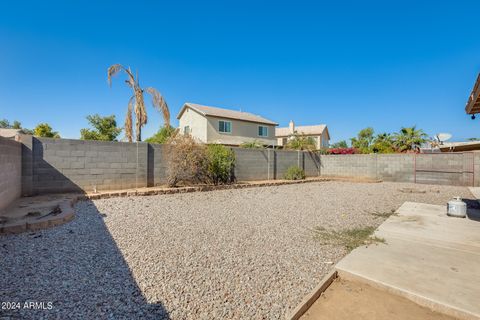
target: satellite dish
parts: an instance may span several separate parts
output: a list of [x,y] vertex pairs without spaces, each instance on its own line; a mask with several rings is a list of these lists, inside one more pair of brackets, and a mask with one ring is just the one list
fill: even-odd
[[452,136],[452,134],[448,133],[440,133],[436,135],[436,137],[440,144],[443,144],[443,142],[449,140]]

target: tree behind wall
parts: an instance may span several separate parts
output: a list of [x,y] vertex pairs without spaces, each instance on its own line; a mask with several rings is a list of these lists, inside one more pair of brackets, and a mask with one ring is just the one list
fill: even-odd
[[162,95],[154,87],[149,87],[144,90],[140,86],[138,75],[138,73],[134,76],[130,68],[131,67],[126,68],[119,64],[114,64],[107,69],[107,79],[110,86],[111,84],[111,78],[123,70],[127,76],[127,80],[124,81],[132,90],[133,94],[128,103],[126,119],[125,120],[125,134],[126,138],[130,143],[133,140],[132,113],[133,112],[135,116],[135,129],[136,141],[141,141],[141,132],[142,128],[147,122],[147,114],[143,95],[145,91],[152,96],[152,103],[154,107],[161,111],[164,121],[164,126],[169,127],[170,125],[170,114],[169,109]]
[[115,119],[115,115],[108,116],[102,117],[97,114],[93,115],[90,115],[86,117],[89,122],[94,129],[81,129],[81,140],[90,140],[113,141],[117,141],[117,136],[121,133],[122,129],[117,127],[117,124]]
[[421,129],[416,129],[416,125],[411,127],[402,127],[401,130],[393,135],[394,144],[398,151],[403,152],[414,150],[418,150],[422,144],[426,142],[428,137],[426,133]]
[[52,127],[49,124],[45,123],[39,123],[35,128],[33,132],[35,136],[39,137],[56,138],[60,138],[60,136],[57,131],[53,131]]

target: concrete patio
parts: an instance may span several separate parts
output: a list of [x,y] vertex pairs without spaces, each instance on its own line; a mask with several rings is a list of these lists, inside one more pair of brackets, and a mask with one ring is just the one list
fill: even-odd
[[410,202],[406,202],[397,210],[397,214],[385,221],[374,234],[385,239],[387,243],[357,248],[339,262],[336,268],[340,278],[362,282],[383,290],[405,297],[433,310],[463,319],[480,319],[480,279],[479,275],[480,265],[480,215],[478,209],[469,209],[469,218],[465,219],[448,217],[446,213],[446,206],[432,205]]

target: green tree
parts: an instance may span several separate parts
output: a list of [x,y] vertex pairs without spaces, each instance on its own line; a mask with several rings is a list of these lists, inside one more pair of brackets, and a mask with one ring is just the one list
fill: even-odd
[[286,147],[287,149],[300,150],[309,150],[311,151],[316,150],[317,146],[316,145],[315,139],[311,137],[296,133],[293,134],[293,135],[289,137]]
[[471,141],[480,141],[480,138],[469,138],[466,140]]
[[39,123],[35,128],[33,132],[35,136],[39,137],[56,138],[60,138],[60,136],[58,133],[58,132],[53,131],[50,125],[46,123]]
[[171,126],[163,126],[151,137],[145,140],[146,142],[151,143],[162,144],[167,143],[167,140],[171,137],[175,136],[177,134],[178,130],[175,128]]
[[8,120],[7,119],[3,119],[1,120],[0,121],[0,128],[6,129],[10,129],[11,127],[11,126]]
[[404,152],[412,150],[417,150],[421,145],[427,141],[428,136],[424,131],[420,129],[416,129],[416,125],[412,127],[402,127],[401,130],[393,135],[394,145],[398,151]]
[[29,129],[25,128],[22,127],[20,122],[16,120],[11,125],[10,123],[7,119],[3,119],[1,120],[0,121],[0,128],[11,129],[17,129],[22,131],[20,133],[33,135],[33,131]]
[[363,129],[358,133],[356,138],[351,138],[352,147],[353,147],[359,150],[363,153],[368,153],[372,152],[371,147],[374,140],[374,130],[371,126],[367,128]]
[[374,153],[394,153],[395,151],[394,143],[392,135],[388,133],[384,133],[376,135],[372,144],[371,149]]
[[115,115],[108,116],[102,117],[97,114],[93,115],[89,115],[86,117],[90,124],[94,129],[89,129],[85,128],[80,130],[82,140],[91,140],[112,141],[116,141],[117,136],[121,133],[122,129],[117,127],[117,124],[115,119]]
[[344,140],[340,140],[342,141],[339,141],[330,145],[330,148],[348,148],[348,145],[346,141]]

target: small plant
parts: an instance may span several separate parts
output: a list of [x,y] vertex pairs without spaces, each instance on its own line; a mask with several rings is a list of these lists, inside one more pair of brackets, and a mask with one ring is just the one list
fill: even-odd
[[375,243],[385,243],[385,239],[377,237],[372,235],[376,228],[369,226],[371,227],[357,228],[338,231],[332,230],[328,230],[322,227],[318,227],[314,229],[314,237],[319,240],[320,240],[322,244],[329,245],[340,245],[345,247],[349,252],[356,248],[363,245],[367,245]]
[[288,168],[287,171],[284,175],[284,179],[287,180],[302,180],[306,178],[306,176],[304,170],[297,166],[292,166]]
[[206,151],[208,163],[208,174],[211,181],[214,185],[231,183],[235,181],[234,173],[235,155],[232,149],[226,147],[222,145],[216,144],[208,145]]
[[383,218],[387,218],[391,216],[396,214],[395,211],[395,209],[391,209],[391,211],[389,212],[371,212],[370,214],[376,217]]

